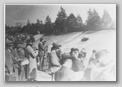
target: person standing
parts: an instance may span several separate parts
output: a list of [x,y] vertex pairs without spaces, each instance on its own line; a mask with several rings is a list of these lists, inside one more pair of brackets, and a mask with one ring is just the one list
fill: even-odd
[[13,73],[13,60],[14,58],[11,52],[13,48],[14,44],[12,43],[7,43],[6,47],[5,56],[5,65],[10,75],[14,74]]
[[44,54],[45,51],[43,41],[45,40],[42,38],[40,38],[40,41],[38,45],[39,52],[38,57],[39,55],[39,64],[40,70],[43,70],[43,66]]
[[28,41],[28,44],[26,48],[26,52],[27,54],[26,55],[29,60],[29,79],[35,80],[37,77],[37,67],[36,56],[38,55],[38,51],[34,45],[33,43],[35,42],[34,39],[34,37],[32,38]]
[[49,66],[49,59],[47,51],[48,51],[48,47],[46,43],[46,41],[43,42],[44,49],[44,53],[43,66],[43,71],[44,71],[48,70]]
[[14,66],[14,57],[12,53],[12,52],[14,45],[13,43],[6,43],[5,57],[5,68],[7,72],[6,71],[5,81],[17,81],[17,79],[15,75]]
[[60,63],[60,59],[58,55],[56,54],[58,53],[60,49],[58,49],[62,46],[61,45],[57,45],[56,43],[51,44],[54,46],[51,48],[51,54],[50,52],[51,60],[51,72],[53,72],[53,73],[60,69],[61,65]]
[[79,71],[84,71],[83,63],[79,57],[78,59],[79,54],[79,50],[77,48],[73,48],[73,50],[72,48],[70,54],[72,57],[72,68],[71,69],[76,72]]
[[18,59],[22,60],[20,62],[19,75],[19,80],[21,81],[25,81],[25,80],[27,76],[27,72],[26,68],[27,70],[26,65],[22,65],[22,62],[26,59],[25,54],[25,52],[26,42],[22,40],[22,43],[17,44],[17,49]]

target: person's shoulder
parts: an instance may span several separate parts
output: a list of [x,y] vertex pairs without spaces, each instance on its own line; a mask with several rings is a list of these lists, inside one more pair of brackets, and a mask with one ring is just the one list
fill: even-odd
[[52,50],[51,53],[55,53],[55,50]]
[[69,74],[67,75],[71,75],[71,76],[75,73],[72,69],[68,68],[67,67],[66,72]]
[[28,44],[26,48],[29,48],[31,46],[29,45]]
[[5,49],[5,53],[9,53],[9,52],[8,48],[6,51]]
[[38,43],[42,45],[44,43],[40,42]]
[[27,50],[32,48],[31,47],[29,44],[26,48]]
[[64,74],[72,72],[70,69],[64,66],[63,66],[55,73],[66,73]]
[[38,45],[42,44],[40,43],[39,41]]

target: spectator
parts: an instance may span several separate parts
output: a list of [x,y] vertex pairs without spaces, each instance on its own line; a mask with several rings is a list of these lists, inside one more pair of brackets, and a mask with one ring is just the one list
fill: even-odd
[[43,42],[44,40],[45,39],[41,38],[39,44],[38,45],[39,53],[38,57],[39,55],[39,65],[41,66],[39,66],[41,71],[42,69],[43,71],[43,63],[45,50]]
[[51,65],[52,63],[51,71],[54,72],[56,72],[59,68],[60,70],[60,65],[61,67],[60,63],[60,59],[57,54],[57,51],[58,53],[60,46],[61,48],[61,45],[57,45],[56,43],[51,44],[54,46],[51,48],[51,55],[50,53],[51,57]]
[[34,41],[35,40],[31,39],[28,41],[28,44],[26,48],[27,54],[27,56],[29,60],[29,79],[35,80],[37,77],[37,67],[36,56],[38,55],[38,51],[39,50],[35,49],[34,43],[33,45]]
[[55,81],[79,81],[83,78],[84,72],[83,71],[75,72],[71,69],[72,65],[72,60],[70,59],[65,59],[64,62],[63,66],[55,73]]
[[14,44],[12,43],[7,43],[6,47],[7,45],[6,49],[5,54],[5,62],[6,70],[8,71],[9,75],[12,75],[13,73],[13,67],[14,69],[13,64],[13,60],[14,58],[11,52],[13,49]]
[[72,70],[76,72],[79,71],[83,71],[84,70],[83,63],[78,57],[79,53],[79,50],[76,48],[72,48],[70,54],[71,52],[72,57],[73,55],[72,60],[72,64],[73,62],[72,66]]

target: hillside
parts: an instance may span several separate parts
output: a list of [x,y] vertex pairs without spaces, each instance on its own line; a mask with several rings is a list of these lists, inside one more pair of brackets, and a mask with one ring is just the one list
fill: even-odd
[[[63,46],[61,48],[63,52],[69,52],[72,47],[78,48],[80,51],[82,48],[86,48],[89,51],[95,49],[99,50],[102,49],[107,49],[114,54],[116,53],[116,30],[103,30],[101,31],[100,31],[92,33],[88,33],[76,32],[63,35],[59,35],[57,36],[53,35],[49,36],[43,36],[46,41],[47,41],[47,45],[49,46],[49,50],[50,52],[50,48],[53,46],[51,45],[54,41],[55,42],[59,44]],[[84,42],[83,42],[80,40],[84,37],[86,37],[90,39],[88,40]],[[37,40],[36,44],[40,41],[38,40]],[[40,39],[40,35],[36,35],[39,37]]]
[[[110,57],[109,55],[109,58],[105,59],[105,61],[111,59],[115,62],[115,66],[116,64],[116,30],[103,30],[101,31],[89,33],[89,32],[84,33],[80,32],[76,32],[63,35],[53,36],[55,35],[47,36],[43,36],[44,38],[47,42],[47,44],[49,47],[49,53],[50,51],[51,46],[52,48],[52,43],[55,42],[61,45],[62,45],[61,50],[64,52],[69,52],[72,47],[78,48],[80,51],[83,47],[84,48],[87,50],[88,56],[86,57],[90,58],[92,54],[91,54],[93,49],[99,50],[103,49],[107,49],[109,53]],[[38,77],[39,75],[38,81],[45,81],[45,80],[41,78],[46,77],[50,78],[51,80],[51,77],[46,74],[42,73],[43,72],[38,72]],[[42,35],[36,35],[36,38],[37,40],[35,44],[37,45],[39,42],[39,38],[42,37]],[[83,42],[83,41],[80,40],[84,37],[90,38],[88,40]],[[49,79],[47,80],[51,81]]]

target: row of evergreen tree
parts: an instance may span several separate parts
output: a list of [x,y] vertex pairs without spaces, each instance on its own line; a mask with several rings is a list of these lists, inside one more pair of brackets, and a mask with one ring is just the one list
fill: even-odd
[[65,9],[61,7],[59,13],[58,11],[57,17],[54,23],[51,20],[50,16],[48,15],[45,20],[45,23],[44,23],[38,19],[36,23],[30,23],[29,19],[28,21],[27,19],[27,24],[23,26],[6,26],[6,33],[10,34],[17,33],[26,33],[24,32],[31,34],[36,34],[38,30],[40,33],[47,34],[59,34],[73,32],[85,31],[89,31],[90,29],[90,31],[106,29],[115,29],[115,27],[111,18],[108,12],[105,10],[103,14],[102,18],[100,17],[98,13],[95,9],[93,10],[89,9],[88,13],[88,17],[87,18],[86,23],[83,23],[81,16],[79,14],[76,18],[72,12],[68,17],[65,10]]

